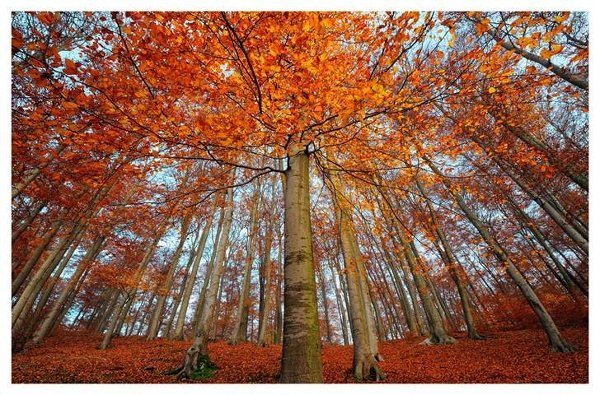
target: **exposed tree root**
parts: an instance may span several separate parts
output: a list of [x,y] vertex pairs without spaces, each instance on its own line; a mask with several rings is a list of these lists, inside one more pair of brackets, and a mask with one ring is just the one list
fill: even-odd
[[182,365],[172,370],[164,373],[168,375],[175,375],[177,379],[181,380],[205,378],[210,376],[217,367],[212,362],[208,356],[206,347],[202,347],[200,344],[194,343],[187,351],[184,361]]
[[571,353],[577,352],[579,350],[577,346],[566,341],[567,340],[562,340],[557,344],[551,343],[550,345],[550,349],[552,352]]
[[381,355],[377,354],[377,356],[371,355],[366,355],[361,357],[359,361],[355,361],[354,366],[354,377],[355,381],[359,382],[366,381],[373,381],[378,382],[384,380],[386,376],[378,365],[378,361],[382,360]]
[[472,332],[468,334],[468,338],[472,340],[486,340],[487,338],[486,336],[482,335],[477,332]]
[[430,336],[430,337],[426,339],[422,342],[419,344],[428,345],[442,345],[453,344],[458,343],[456,339],[448,335],[439,336],[433,335]]

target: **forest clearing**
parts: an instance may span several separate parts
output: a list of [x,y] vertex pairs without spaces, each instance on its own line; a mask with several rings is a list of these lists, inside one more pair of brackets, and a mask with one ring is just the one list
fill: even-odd
[[21,11],[12,13],[12,229],[11,338],[13,383],[96,383],[584,383],[588,382],[589,250],[589,104],[588,13],[567,11],[479,12],[263,12]]

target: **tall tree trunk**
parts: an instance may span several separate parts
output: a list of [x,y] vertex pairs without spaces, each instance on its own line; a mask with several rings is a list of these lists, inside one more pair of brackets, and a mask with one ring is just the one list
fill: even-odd
[[490,152],[478,137],[472,135],[471,139],[483,149],[489,152],[489,157],[496,163],[501,170],[539,205],[549,216],[571,239],[586,256],[589,254],[589,244],[587,238],[579,232],[575,226],[567,220],[564,214],[559,211],[555,206],[551,204],[547,198],[528,185],[525,181],[521,180],[505,161],[493,152]]
[[269,314],[271,307],[271,274],[272,270],[271,263],[271,254],[273,235],[273,225],[275,206],[275,180],[271,180],[271,188],[270,193],[271,199],[271,205],[267,219],[265,239],[261,265],[263,269],[263,289],[262,298],[263,302],[261,311],[260,311],[258,335],[257,342],[259,346],[267,346],[267,333]]
[[338,225],[338,230],[344,259],[352,323],[352,333],[354,354],[353,361],[353,373],[356,381],[370,380],[379,381],[385,377],[378,363],[381,359],[378,348],[375,324],[375,320],[371,308],[371,296],[369,292],[367,278],[362,255],[359,248],[351,212],[351,207],[347,199],[342,193],[340,180],[334,177],[330,188],[336,204],[336,214]]
[[343,302],[343,299],[340,294],[340,290],[338,285],[337,278],[338,275],[333,266],[331,262],[331,259],[327,259],[328,264],[331,274],[335,293],[336,297],[336,302],[338,309],[340,323],[342,332],[343,344],[345,345],[349,345],[349,338],[347,328],[346,309]]
[[436,307],[435,307],[433,298],[425,278],[424,270],[411,247],[406,235],[398,228],[400,232],[399,236],[404,249],[405,257],[414,280],[428,320],[431,333],[430,337],[424,341],[425,344],[452,344],[456,342],[454,338],[448,335],[444,326],[443,321]]
[[285,383],[319,383],[323,381],[321,357],[321,350],[312,245],[309,191],[310,184],[309,175],[309,156],[305,147],[291,143],[288,167],[285,171],[286,180],[284,193],[285,207],[285,254],[284,277],[284,322],[280,382]]
[[17,227],[12,233],[12,243],[14,243],[19,237],[31,224],[44,207],[46,207],[47,203],[46,201],[39,201],[34,207],[31,214],[20,223]]
[[174,297],[173,304],[165,328],[165,336],[172,339],[175,319],[179,310],[182,298],[184,293],[187,280],[190,274],[190,270],[195,259],[196,255],[196,251],[201,232],[200,233],[201,228],[199,224],[198,224],[196,232],[190,248],[186,265],[184,271],[184,275],[182,280]]
[[17,276],[13,276],[12,289],[12,297],[16,296],[21,287],[39,259],[50,244],[52,240],[62,226],[63,225],[62,221],[56,221],[46,232],[44,236],[21,269]]
[[281,232],[277,230],[278,238],[277,270],[276,289],[275,299],[276,299],[275,321],[275,325],[273,339],[274,344],[279,344],[282,342],[283,328],[283,314],[282,291],[283,269],[283,244]]
[[225,218],[224,219],[225,210],[223,210],[218,224],[212,249],[212,253],[209,261],[207,264],[206,272],[204,278],[201,292],[196,305],[196,309],[192,326],[194,335],[197,332],[205,304],[206,295],[216,260],[216,255],[219,248],[219,244],[221,237],[222,228]]
[[[188,307],[200,264],[209,234],[212,227],[215,212],[216,212],[219,199],[215,198],[213,205],[209,213],[196,250],[194,260],[191,271],[187,277],[181,303],[180,311],[176,321],[175,330],[171,337],[172,339],[183,340],[184,336],[184,328]],[[223,214],[218,223],[218,227],[217,238],[223,221]]]
[[159,242],[166,230],[169,218],[168,214],[161,223],[153,240],[149,243],[141,262],[135,273],[133,283],[132,289],[128,289],[120,299],[118,306],[112,316],[109,326],[101,343],[99,349],[103,350],[109,347],[114,334],[119,332],[123,322],[135,297],[136,290],[142,278],[144,272],[154,253]]
[[415,180],[417,188],[423,196],[429,212],[433,229],[437,237],[441,244],[442,248],[437,247],[443,261],[448,268],[452,279],[456,286],[459,294],[468,336],[470,339],[479,340],[483,339],[476,329],[471,308],[471,302],[466,288],[462,278],[463,271],[459,269],[460,264],[454,259],[454,254],[445,234],[442,230],[435,211],[426,191],[418,177]]
[[250,306],[250,292],[252,269],[255,256],[258,228],[258,213],[261,200],[260,196],[261,190],[261,185],[260,183],[255,186],[255,190],[251,201],[250,218],[244,272],[236,317],[229,344],[235,345],[239,342],[247,340],[248,315]]
[[196,332],[193,344],[187,351],[183,364],[169,373],[177,375],[177,377],[183,379],[192,378],[194,372],[204,369],[210,364],[210,359],[208,353],[208,339],[210,327],[214,311],[214,306],[216,302],[219,284],[225,263],[225,255],[229,240],[229,235],[232,223],[233,203],[233,191],[230,187],[227,192],[226,206],[223,213],[223,228],[219,240],[215,258],[215,266],[210,276],[204,282],[210,281],[207,291],[202,312]]
[[147,337],[148,340],[155,339],[158,335],[162,321],[165,304],[168,294],[172,288],[174,276],[183,248],[185,242],[187,238],[189,228],[191,221],[191,215],[192,211],[189,211],[182,220],[179,243],[170,262],[168,272],[163,282],[159,288],[157,294],[157,303],[149,325]]
[[56,159],[66,147],[66,144],[61,144],[56,151],[52,154],[51,158],[46,161],[39,166],[34,168],[30,170],[30,175],[25,176],[23,180],[12,187],[12,198],[13,200],[22,193],[23,190],[40,175],[42,171]]
[[439,176],[444,184],[466,216],[489,246],[497,259],[503,265],[510,276],[515,282],[537,316],[548,338],[551,351],[566,352],[572,352],[576,350],[576,347],[567,342],[562,336],[559,330],[533,289],[510,259],[506,252],[493,237],[485,225],[478,217],[468,206],[457,190],[453,188],[451,184],[439,169],[430,161],[430,160],[425,159],[429,166],[435,174]]
[[67,284],[55,302],[51,310],[42,323],[32,339],[34,344],[40,343],[49,333],[62,310],[63,306],[81,278],[90,265],[100,252],[105,240],[105,236],[97,236],[80,263]]
[[325,280],[323,274],[322,266],[319,263],[318,268],[318,280],[322,301],[323,299],[324,319],[325,317],[326,335],[327,343],[332,344],[332,334],[329,316],[329,307],[327,298],[327,294],[325,284]]

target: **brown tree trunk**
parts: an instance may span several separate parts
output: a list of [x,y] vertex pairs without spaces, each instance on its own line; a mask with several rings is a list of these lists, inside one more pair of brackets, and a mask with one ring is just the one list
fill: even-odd
[[248,316],[250,304],[250,292],[252,268],[255,256],[256,246],[256,238],[258,231],[258,214],[261,200],[260,196],[261,190],[261,184],[257,183],[251,203],[251,209],[250,220],[248,232],[248,238],[244,268],[244,272],[234,327],[232,333],[229,343],[234,345],[239,342],[247,340],[247,336]]
[[89,266],[101,251],[103,245],[106,237],[101,236],[97,236],[80,263],[67,284],[55,302],[51,310],[42,323],[33,337],[34,344],[40,343],[49,333],[63,308],[66,301]]
[[309,157],[305,147],[291,143],[288,167],[285,171],[286,181],[284,194],[285,206],[285,255],[284,278],[284,327],[280,382],[285,383],[319,383],[323,381],[321,358],[321,348],[319,331],[312,244],[309,191],[310,184],[309,175]]
[[169,373],[176,375],[181,379],[193,378],[193,372],[201,370],[208,366],[210,363],[208,352],[208,340],[209,332],[214,310],[214,306],[216,302],[219,284],[222,275],[225,262],[225,254],[227,246],[229,242],[229,235],[232,221],[233,205],[233,191],[230,187],[227,192],[226,206],[223,213],[223,226],[215,256],[215,266],[210,276],[204,282],[210,282],[207,289],[206,297],[192,346],[187,350],[183,364]]
[[269,313],[271,308],[271,274],[272,270],[271,263],[271,254],[273,235],[273,226],[275,206],[275,180],[271,180],[271,188],[270,193],[271,199],[271,205],[267,219],[265,239],[264,248],[261,265],[263,269],[263,287],[262,298],[263,302],[261,311],[260,311],[258,335],[257,343],[261,346],[266,346],[268,343],[266,334],[267,333]]
[[191,221],[191,210],[183,217],[180,233],[180,240],[169,265],[169,270],[163,282],[160,286],[157,293],[157,303],[149,325],[147,337],[148,340],[155,339],[158,335],[162,321],[164,308],[167,297],[172,287],[174,276],[183,248],[185,242],[187,238],[189,228]]
[[510,276],[519,288],[537,316],[548,337],[550,347],[552,351],[565,352],[572,352],[576,350],[576,347],[567,342],[563,337],[533,289],[526,280],[510,259],[505,251],[500,245],[492,236],[486,226],[468,206],[457,190],[453,189],[446,177],[441,172],[431,161],[425,159],[434,173],[439,176],[444,184],[450,192],[461,209],[469,220],[478,231],[484,240],[489,246],[497,259],[503,265]]
[[19,237],[31,224],[44,207],[46,207],[47,203],[46,201],[40,201],[34,207],[31,214],[21,222],[18,226],[12,233],[12,243],[14,243]]
[[[189,303],[194,285],[196,281],[198,271],[207,241],[213,222],[219,199],[215,198],[212,208],[208,215],[207,220],[199,240],[191,270],[186,280],[179,314],[175,326],[175,330],[171,337],[172,339],[183,340],[184,336],[184,327]],[[221,215],[218,225],[217,239],[219,237],[218,234],[222,225],[223,216]]]
[[432,222],[432,226],[442,247],[439,252],[444,262],[448,268],[452,278],[457,288],[459,294],[468,336],[470,339],[479,340],[483,339],[476,329],[471,308],[471,304],[467,290],[461,276],[464,272],[459,269],[460,264],[454,259],[454,255],[445,234],[441,228],[435,211],[427,193],[419,179],[415,177],[415,181],[418,189],[423,196],[427,206],[430,216]]
[[381,359],[378,348],[374,316],[370,306],[372,301],[368,286],[368,281],[364,265],[364,260],[360,251],[352,219],[351,208],[347,199],[342,192],[341,183],[336,177],[330,186],[336,205],[336,215],[338,223],[339,234],[344,260],[351,314],[354,356],[353,361],[353,373],[356,381],[370,380],[379,381],[385,377],[378,363]]

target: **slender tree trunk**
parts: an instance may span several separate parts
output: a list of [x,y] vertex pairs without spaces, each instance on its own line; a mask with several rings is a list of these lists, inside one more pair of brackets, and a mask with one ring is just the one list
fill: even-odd
[[369,380],[379,381],[385,377],[378,363],[381,359],[378,349],[375,322],[371,308],[372,299],[368,287],[368,281],[364,265],[364,261],[358,245],[351,212],[351,207],[346,197],[342,194],[341,183],[336,178],[330,188],[335,199],[339,234],[344,260],[351,314],[353,346],[354,351],[353,364],[354,379],[358,381]]
[[451,277],[455,284],[459,294],[468,336],[470,339],[479,340],[483,339],[476,329],[471,308],[470,301],[467,290],[461,276],[464,272],[459,269],[460,265],[454,258],[454,254],[445,234],[441,228],[436,213],[425,189],[419,179],[415,178],[416,184],[418,189],[423,196],[429,212],[434,232],[436,233],[437,237],[441,244],[442,248],[437,247],[442,258],[449,270]]
[[[511,170],[508,164],[502,159],[492,152],[488,155],[508,177],[512,180],[539,205],[549,216],[571,239],[586,256],[589,254],[589,244],[587,238],[582,235],[567,219],[562,213],[558,210],[541,194],[537,192],[525,182],[521,180],[515,172]],[[478,137],[472,137],[472,140],[485,150],[485,146]]]
[[31,213],[26,219],[21,222],[18,226],[12,233],[12,243],[14,243],[19,237],[31,224],[44,207],[46,207],[47,203],[46,201],[41,201],[36,204]]
[[107,331],[99,348],[103,350],[109,347],[112,338],[115,333],[119,333],[124,320],[135,297],[136,290],[142,278],[144,272],[154,253],[156,248],[166,229],[169,217],[168,214],[163,220],[159,227],[155,236],[148,246],[140,264],[135,274],[133,284],[134,284],[133,289],[128,289],[120,300],[117,310],[113,315]]
[[336,302],[338,309],[340,323],[342,332],[343,342],[344,346],[349,344],[349,338],[347,328],[347,323],[345,307],[343,303],[343,299],[340,294],[340,290],[338,286],[337,278],[337,274],[334,269],[330,259],[327,259],[328,264],[332,277],[336,298]]
[[282,291],[283,267],[283,247],[282,236],[280,231],[278,231],[278,244],[277,267],[276,292],[275,299],[276,297],[275,324],[273,340],[274,344],[279,344],[282,342],[283,326],[283,314]]
[[229,235],[232,221],[233,205],[233,192],[230,187],[227,191],[227,202],[223,214],[223,226],[215,256],[215,266],[210,275],[205,281],[205,283],[211,281],[208,287],[204,304],[193,344],[187,351],[183,364],[169,373],[177,375],[178,378],[184,379],[191,378],[193,372],[201,370],[210,364],[208,352],[208,336],[216,302],[219,284],[225,263],[225,255],[227,246],[229,242]]
[[173,334],[175,319],[178,313],[187,281],[190,274],[190,270],[195,259],[200,233],[200,227],[198,223],[198,227],[191,245],[186,265],[184,271],[184,275],[181,283],[174,297],[172,309],[165,327],[165,336],[171,339]]
[[468,206],[457,190],[452,188],[452,186],[437,167],[430,161],[426,159],[429,166],[435,174],[439,176],[444,184],[450,192],[461,209],[469,220],[478,231],[484,240],[489,246],[498,260],[506,269],[511,278],[513,279],[536,314],[547,335],[551,350],[561,352],[573,352],[577,348],[568,343],[562,336],[559,330],[532,288],[510,259],[505,251],[492,236],[486,226]]
[[239,342],[247,340],[248,315],[250,306],[250,292],[252,269],[255,256],[256,246],[256,238],[258,231],[258,214],[261,198],[260,199],[261,185],[257,184],[251,202],[251,210],[246,253],[244,272],[234,327],[232,333],[229,343],[234,345]]
[[175,251],[170,263],[168,272],[163,282],[159,288],[157,294],[157,303],[149,325],[147,337],[148,340],[155,339],[158,335],[162,321],[165,304],[168,294],[172,287],[175,271],[178,265],[185,241],[186,241],[191,220],[191,210],[185,216],[182,222],[180,233],[180,238],[179,243]]
[[59,315],[62,310],[64,304],[89,266],[100,252],[105,240],[105,236],[97,236],[80,263],[67,284],[55,302],[51,310],[42,323],[37,331],[34,335],[33,340],[34,344],[38,344],[48,335]]
[[[201,235],[195,254],[194,260],[191,271],[186,280],[179,314],[176,321],[175,330],[171,337],[172,339],[183,340],[184,336],[184,326],[190,299],[197,276],[198,271],[210,231],[212,227],[215,212],[217,208],[218,200],[215,198],[214,202]],[[223,217],[222,215],[218,223],[217,239],[219,237],[218,234],[222,225]]]
[[517,215],[521,220],[522,225],[529,230],[534,237],[538,244],[542,247],[554,264],[559,272],[567,288],[570,292],[574,292],[573,285],[574,283],[587,298],[588,295],[588,289],[585,283],[581,282],[578,278],[570,273],[562,264],[539,229],[531,220],[528,216],[513,200],[509,198],[510,203]]
[[89,322],[94,325],[94,329],[99,333],[102,333],[107,322],[114,309],[116,304],[119,299],[120,293],[117,289],[111,289],[111,296],[106,300],[109,302],[100,314],[98,315],[99,319],[95,322]]
[[23,190],[40,175],[42,171],[56,159],[61,153],[65,149],[66,145],[61,144],[55,153],[53,153],[52,157],[38,167],[31,169],[29,175],[25,176],[23,180],[12,187],[12,198],[13,200],[22,193]]
[[273,222],[274,218],[273,213],[275,209],[274,205],[275,189],[275,181],[271,180],[271,193],[270,195],[272,200],[271,205],[272,206],[267,219],[264,249],[262,257],[262,264],[264,280],[263,293],[263,304],[260,313],[259,322],[258,337],[257,342],[259,346],[267,346],[267,333],[269,314],[271,307],[271,273],[272,269],[271,264],[271,254],[273,234]]
[[424,269],[421,265],[410,246],[405,234],[399,234],[404,249],[404,253],[410,270],[416,284],[416,287],[425,310],[431,331],[431,336],[423,343],[428,344],[452,344],[456,342],[454,338],[448,335],[445,328],[441,317],[434,304],[434,301],[424,275]]
[[322,267],[319,263],[318,268],[318,280],[322,301],[323,299],[324,319],[325,317],[326,335],[327,343],[332,344],[332,334],[329,316],[329,307],[327,298],[327,294],[324,280]]
[[58,221],[52,225],[52,226],[45,234],[43,238],[32,253],[27,261],[23,266],[23,267],[16,277],[14,277],[12,284],[12,297],[16,296],[21,287],[31,272],[35,265],[54,237],[58,232],[62,225],[62,221]]
[[198,331],[199,324],[205,305],[206,294],[210,283],[210,279],[215,266],[216,259],[216,255],[219,248],[219,240],[221,239],[222,225],[224,222],[224,217],[225,211],[223,210],[217,229],[215,236],[215,240],[212,247],[212,253],[209,262],[208,262],[200,295],[198,299],[192,327],[194,335]]

